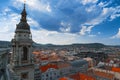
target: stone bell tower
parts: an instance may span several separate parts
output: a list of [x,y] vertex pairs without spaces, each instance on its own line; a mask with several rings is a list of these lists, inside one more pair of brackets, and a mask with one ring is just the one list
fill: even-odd
[[13,52],[11,56],[11,64],[15,73],[17,74],[18,77],[19,75],[20,80],[34,80],[34,65],[32,53],[32,46],[33,42],[31,33],[29,24],[27,22],[27,18],[26,20],[27,15],[26,10],[26,6],[24,3],[24,7],[23,10],[21,14],[21,18],[19,24],[16,25],[15,35],[11,42],[12,42],[12,52]]

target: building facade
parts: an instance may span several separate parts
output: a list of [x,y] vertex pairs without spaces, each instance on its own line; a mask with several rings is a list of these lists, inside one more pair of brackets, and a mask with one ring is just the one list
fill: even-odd
[[60,73],[58,69],[58,66],[56,64],[48,63],[48,64],[41,66],[40,67],[41,75],[41,79],[39,80],[58,80],[59,76],[60,78]]
[[7,68],[8,60],[8,56],[9,50],[5,49],[7,50],[0,50],[0,80],[9,80],[9,77],[7,73],[8,69]]

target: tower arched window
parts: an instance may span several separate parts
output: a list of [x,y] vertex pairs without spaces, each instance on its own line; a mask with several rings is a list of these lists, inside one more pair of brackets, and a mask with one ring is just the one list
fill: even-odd
[[22,60],[27,60],[28,55],[28,51],[27,47],[23,47],[23,51]]

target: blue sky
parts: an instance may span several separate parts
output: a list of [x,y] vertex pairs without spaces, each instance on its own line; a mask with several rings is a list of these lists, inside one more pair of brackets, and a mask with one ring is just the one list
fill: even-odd
[[[34,41],[39,43],[46,44],[50,43],[55,44],[63,44],[82,43],[103,43],[109,45],[120,45],[120,1],[118,0],[27,0],[26,3],[26,7],[28,15],[27,18],[30,25],[33,38]],[[0,40],[5,40],[9,41],[14,37],[14,33],[16,26],[19,22],[21,16],[20,14],[23,8],[23,5],[24,1],[22,0],[0,0]]]

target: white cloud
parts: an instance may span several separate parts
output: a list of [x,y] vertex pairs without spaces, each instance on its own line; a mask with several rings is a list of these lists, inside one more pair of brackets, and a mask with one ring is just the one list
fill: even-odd
[[99,24],[105,20],[113,13],[115,9],[113,8],[103,8],[103,9],[100,15],[97,15],[99,16],[95,18],[90,21],[85,23],[85,25],[93,25],[94,26]]
[[80,2],[84,5],[91,3],[95,4],[96,2],[97,4],[98,0],[81,0]]
[[48,11],[46,12],[51,12],[52,10],[49,4],[50,3],[45,4],[43,3],[39,0],[29,0],[27,3],[30,8],[31,9],[45,12]]
[[[99,3],[99,6],[95,5],[91,5],[91,6],[85,8],[86,12],[90,13],[91,15],[88,14],[88,17],[91,17],[93,14],[98,16],[94,17],[90,18],[92,19],[86,21],[85,23],[81,24],[82,28],[81,26],[80,34],[82,35],[86,35],[88,31],[88,33],[90,33],[92,28],[93,28],[97,25],[101,23],[107,19],[108,17],[112,16],[115,11],[116,11],[116,8],[111,7],[109,8],[105,7],[105,6],[110,4],[110,2],[108,3]],[[91,27],[87,27],[86,25],[93,26]],[[94,12],[97,11],[97,10],[99,9],[99,11],[98,12]]]
[[106,4],[104,2],[100,2],[98,5],[98,6],[102,7]]
[[116,7],[113,13],[110,17],[110,21],[111,21],[117,18],[118,17],[120,17],[120,6]]
[[8,13],[4,12],[0,14],[0,18],[1,16],[0,21],[1,22],[0,29],[1,27],[0,34],[0,40],[6,40],[10,41],[12,38],[15,30],[16,24],[18,20],[18,18],[21,16],[17,15],[19,14],[13,13],[5,16],[3,15]]
[[61,44],[59,45],[64,44],[68,44],[75,43],[77,36],[76,34],[66,33],[61,33],[54,31],[50,31],[42,29],[40,30],[32,30],[33,39],[36,43],[37,42],[44,44],[52,43],[55,44]]
[[95,26],[88,26],[90,27],[84,26],[80,27],[82,28],[80,31],[80,35],[85,35],[86,33],[90,33],[92,28]]
[[118,33],[112,37],[110,38],[115,39],[116,38],[120,38],[120,29],[119,27]]
[[46,7],[46,10],[49,12],[53,11],[52,10],[50,6],[50,5],[49,3]]
[[111,17],[111,21],[117,17],[120,17],[120,14],[114,14],[112,15],[111,15],[110,19]]
[[[93,26],[92,28],[93,28],[97,25],[108,19],[110,17],[111,22],[112,20],[118,18],[116,17],[120,17],[120,13],[119,15],[120,11],[120,6],[114,7],[105,7],[112,3],[112,1],[106,2],[101,2],[97,5],[96,5],[97,0],[93,1],[95,0],[82,0],[82,1],[84,5],[89,4],[90,6],[89,7],[85,7],[86,12],[90,13],[90,14],[92,13],[93,14],[98,14],[96,17],[92,18],[90,18],[92,19],[85,22],[86,23],[81,24],[81,26],[85,26],[81,28],[80,33],[82,35],[88,34],[87,33],[87,29],[86,31],[87,27],[85,27],[86,25]],[[89,15],[88,13],[88,18],[89,17],[92,16],[92,15],[89,16]],[[94,12],[97,11],[97,10],[99,9],[99,11],[98,12]],[[91,3],[95,3],[95,4],[91,4]]]
[[94,5],[86,8],[85,9],[88,13],[94,11],[96,8],[96,6]]
[[[20,15],[16,13],[14,13],[10,10],[12,9],[6,8],[5,8],[1,14],[0,12],[0,18],[1,16],[0,20],[1,24],[0,27],[6,29],[1,32],[4,32],[9,31],[13,29],[14,27],[15,29],[16,22],[20,20],[18,20],[20,17]],[[8,16],[8,14],[9,14],[9,15]],[[14,26],[13,27],[13,25],[14,25]]]
[[[49,3],[43,3],[43,1],[39,0],[28,0],[30,1],[26,1],[27,6],[28,4],[29,9],[34,10],[45,12],[51,12],[52,10]],[[15,0],[17,1],[13,1],[13,6],[19,9],[21,7],[23,7],[24,0]],[[23,4],[20,4],[21,3]]]
[[27,19],[30,26],[35,28],[40,29],[40,24],[36,21],[30,17],[27,18]]
[[98,5],[98,6],[103,7],[103,8],[110,5],[111,3],[112,5],[112,0],[108,1],[100,2]]
[[95,37],[97,35],[87,35],[90,37]]
[[61,22],[61,24],[59,24],[63,27],[60,27],[60,31],[64,32],[67,33],[65,32],[70,32],[71,28],[71,24],[69,23]]

